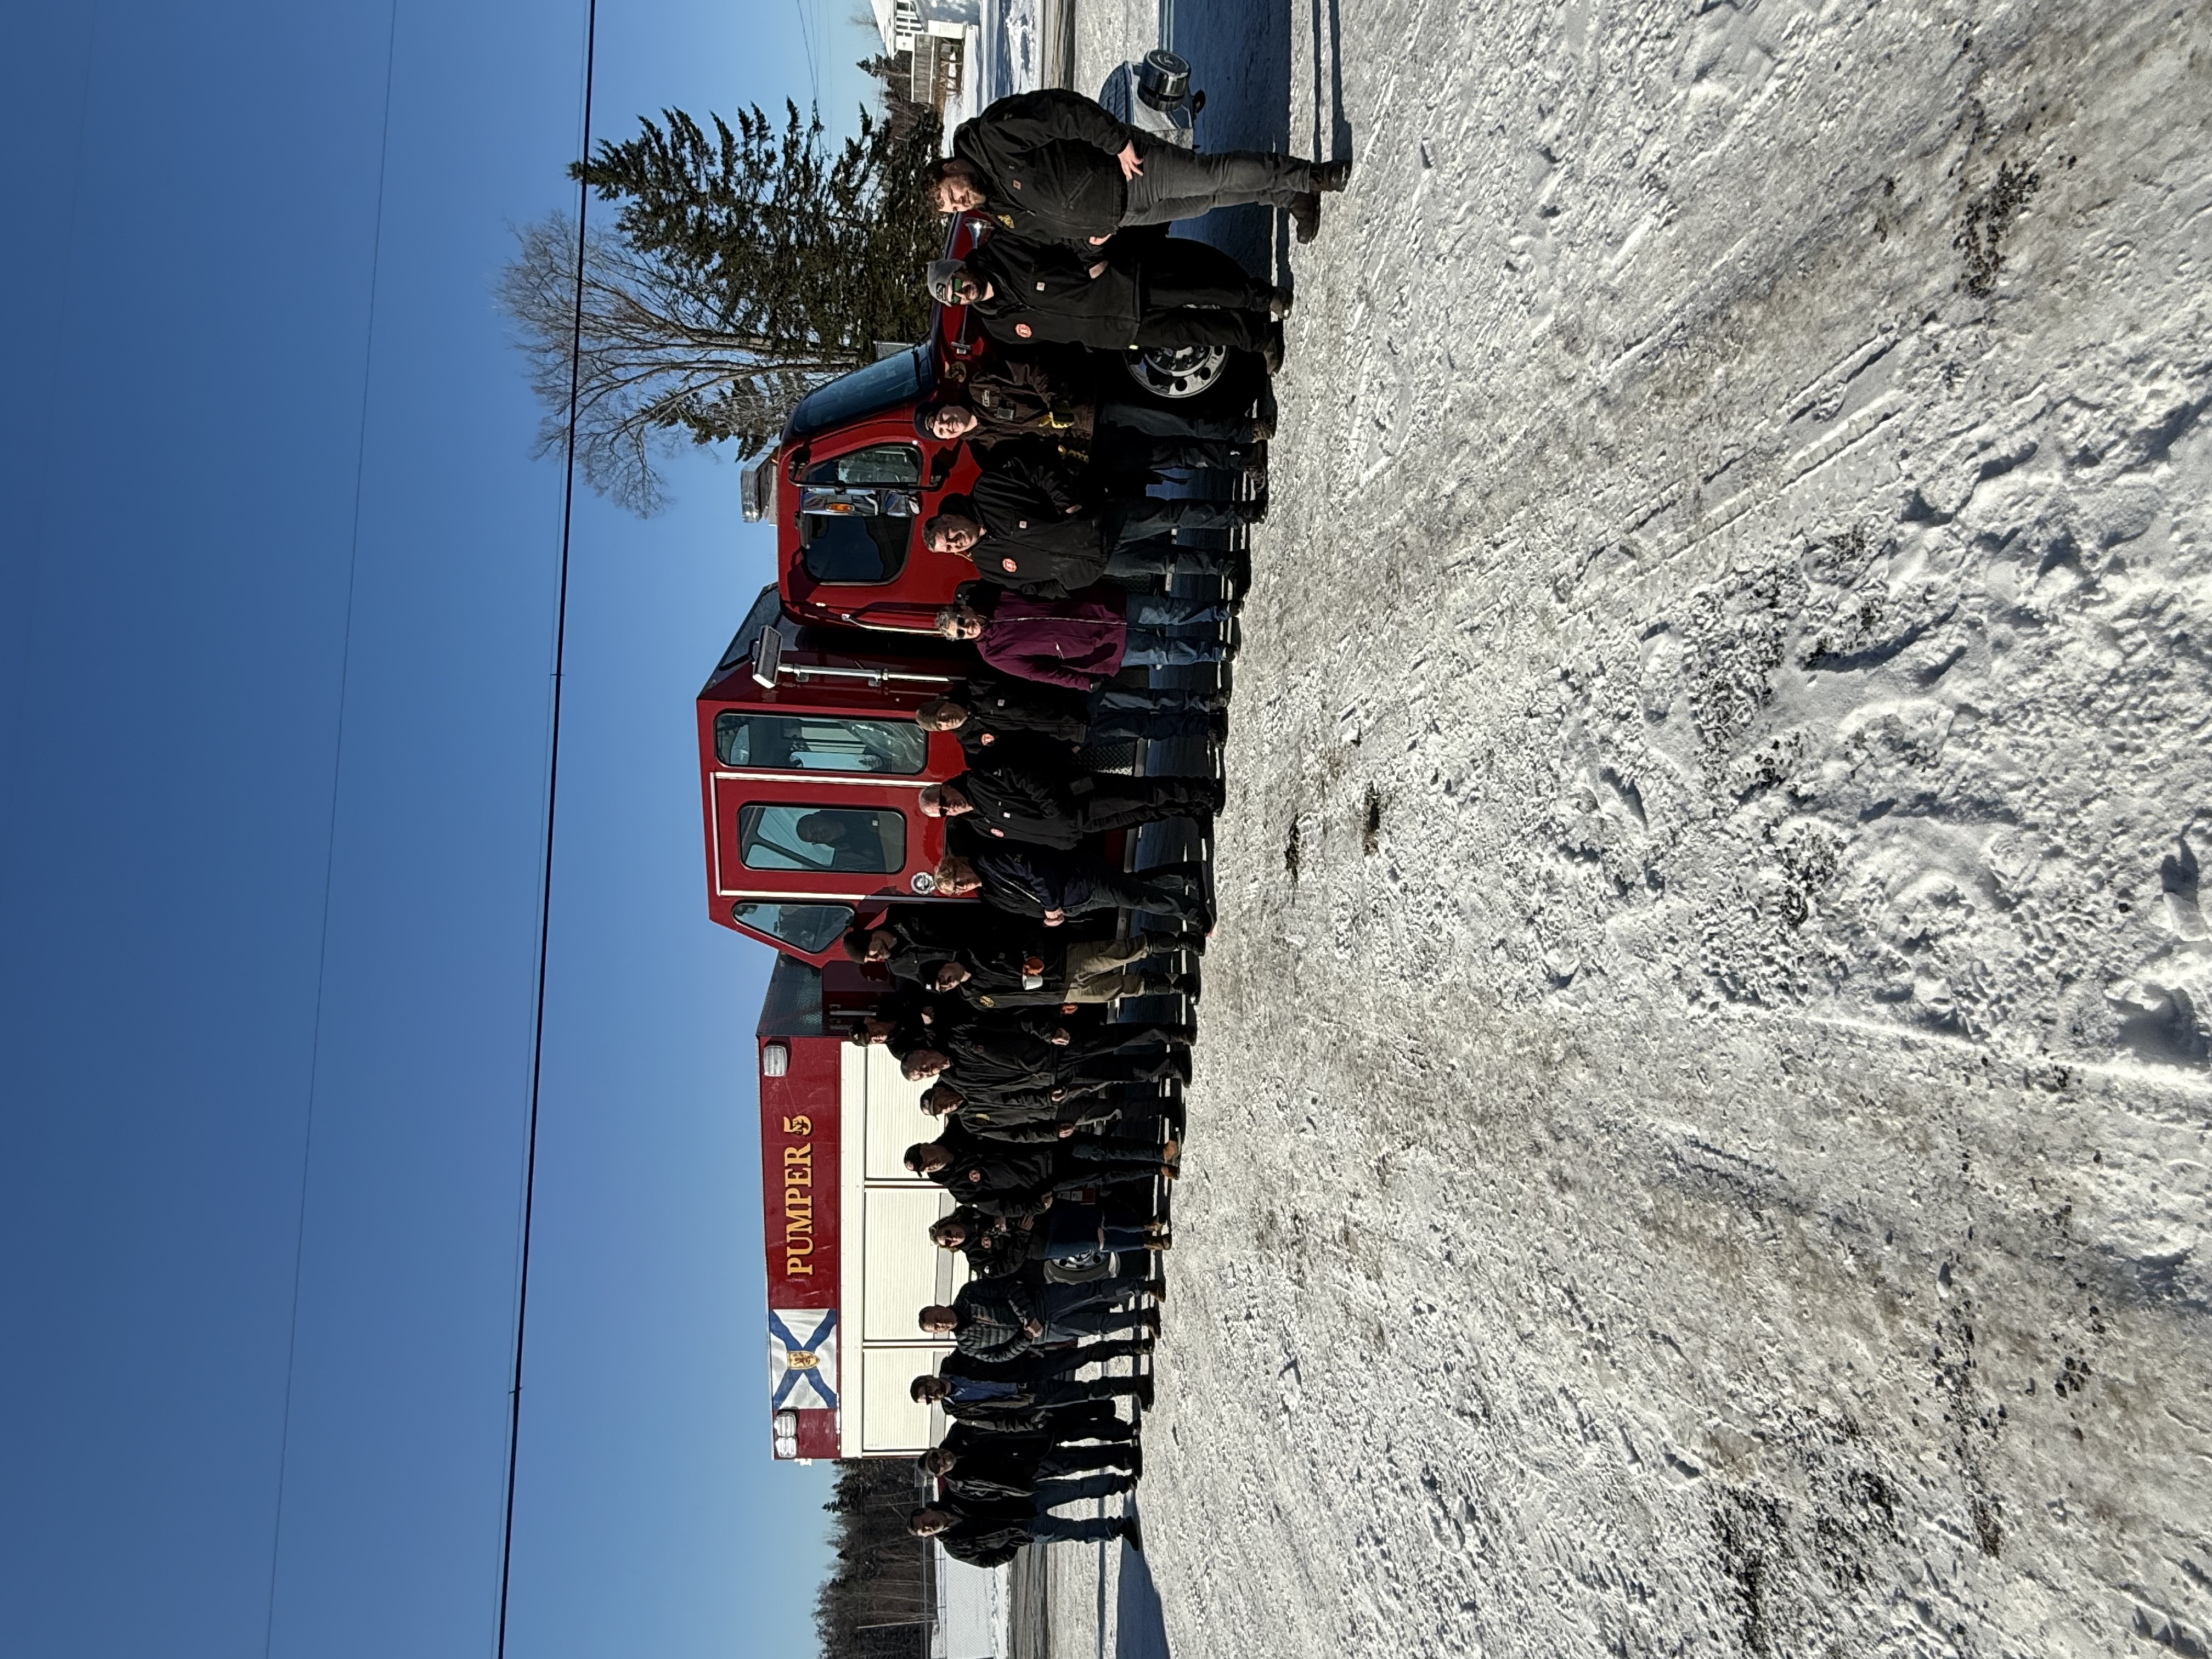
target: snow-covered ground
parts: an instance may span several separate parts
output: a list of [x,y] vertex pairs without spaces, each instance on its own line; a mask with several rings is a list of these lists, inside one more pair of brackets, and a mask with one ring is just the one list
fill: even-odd
[[[1168,1644],[1191,1659],[1452,1653],[2046,1656],[2212,1648],[2212,1267],[2205,1260],[2212,946],[2197,883],[2212,850],[2212,14],[2202,3],[1295,4],[1179,8],[1173,39],[1212,92],[1201,141],[1358,154],[1316,245],[1287,250],[1299,298],[1239,684],[1215,939],[1142,1508]],[[1094,1640],[1088,1588],[1061,1646]]]

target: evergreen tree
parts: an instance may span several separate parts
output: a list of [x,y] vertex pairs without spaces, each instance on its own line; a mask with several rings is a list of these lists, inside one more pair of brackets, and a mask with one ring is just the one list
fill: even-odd
[[919,1659],[927,1650],[927,1624],[933,1615],[929,1565],[935,1547],[907,1531],[907,1516],[927,1498],[928,1484],[919,1480],[914,1464],[904,1459],[841,1460],[831,1501],[823,1506],[833,1515],[830,1540],[837,1559],[817,1595],[816,1623],[823,1654],[842,1659]]
[[929,313],[920,271],[939,249],[942,229],[921,191],[921,171],[938,149],[936,118],[879,122],[862,111],[859,132],[832,153],[818,118],[788,106],[781,129],[757,106],[738,112],[735,126],[710,115],[711,131],[674,109],[623,143],[607,142],[570,173],[616,209],[612,228],[587,240],[579,362],[574,220],[558,213],[520,231],[520,252],[500,280],[501,303],[520,326],[534,388],[549,410],[539,432],[539,452],[558,453],[566,441],[571,373],[579,385],[578,461],[592,487],[643,514],[665,500],[655,463],[681,443],[733,442],[742,458],[773,444],[791,403],[816,384],[873,360],[877,341],[919,339]]

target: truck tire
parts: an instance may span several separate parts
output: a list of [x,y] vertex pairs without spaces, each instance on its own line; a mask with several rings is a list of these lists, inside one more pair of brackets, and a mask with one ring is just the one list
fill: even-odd
[[[1204,360],[1213,354],[1185,353],[1186,362],[1164,372],[1160,358],[1172,354],[1151,354],[1153,362],[1144,364],[1137,353],[1097,353],[1100,396],[1109,400],[1132,400],[1180,408],[1210,417],[1235,416],[1252,408],[1265,394],[1268,380],[1264,365],[1255,353],[1229,352],[1200,366],[1195,375],[1186,373],[1191,360]],[[1230,284],[1249,276],[1234,257],[1214,246],[1192,239],[1164,236],[1148,238],[1145,258],[1148,265],[1170,262],[1185,276]],[[1175,389],[1195,378],[1202,387],[1192,393]],[[1106,372],[1109,361],[1118,373]]]

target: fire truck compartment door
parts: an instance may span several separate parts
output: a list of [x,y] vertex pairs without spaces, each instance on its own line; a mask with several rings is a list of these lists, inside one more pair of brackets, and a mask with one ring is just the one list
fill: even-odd
[[[916,1455],[933,1443],[933,1407],[915,1403],[908,1394],[914,1376],[935,1370],[938,1361],[950,1349],[940,1346],[860,1349],[857,1387],[848,1381],[845,1398],[848,1405],[857,1393],[860,1406],[860,1455]],[[846,1455],[854,1455],[849,1413],[847,1419]]]
[[917,1327],[918,1311],[938,1300],[940,1261],[952,1255],[939,1249],[928,1237],[927,1227],[951,1208],[949,1195],[934,1187],[868,1188],[863,1203],[863,1284],[862,1334],[867,1343],[926,1343],[930,1340]]
[[[920,1179],[904,1167],[903,1155],[908,1146],[935,1138],[940,1125],[921,1111],[918,1100],[927,1084],[907,1080],[889,1047],[878,1044],[858,1050],[848,1044],[840,1054],[844,1122],[863,1124],[863,1178],[869,1182],[913,1182]],[[934,1194],[942,1190],[931,1184],[926,1190]]]

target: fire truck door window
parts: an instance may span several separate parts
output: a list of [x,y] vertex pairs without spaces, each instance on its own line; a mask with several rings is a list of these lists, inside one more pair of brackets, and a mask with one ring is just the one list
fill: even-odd
[[743,865],[751,869],[886,874],[902,870],[905,861],[904,817],[894,809],[757,803],[741,806],[738,815],[738,854]]
[[914,486],[921,481],[921,449],[915,444],[895,443],[871,446],[822,461],[806,470],[802,482],[811,486]]
[[902,571],[918,520],[904,516],[803,514],[799,519],[799,534],[806,574],[818,582],[877,586],[891,580]]
[[836,940],[850,927],[854,912],[848,906],[836,904],[782,904],[769,902],[739,902],[732,906],[732,919],[808,955],[819,954]]
[[911,775],[922,771],[927,761],[927,734],[913,722],[844,718],[830,715],[766,715],[724,711],[715,716],[714,732],[717,757],[724,766],[773,770],[801,770]]
[[[817,497],[818,510],[802,506],[798,523],[806,571],[817,581],[874,585],[891,580],[904,566],[919,501],[908,492],[922,482],[922,457],[917,444],[900,442],[870,446],[819,461],[806,469],[800,482],[811,489],[839,493]],[[885,492],[871,496],[865,493],[873,489]]]

